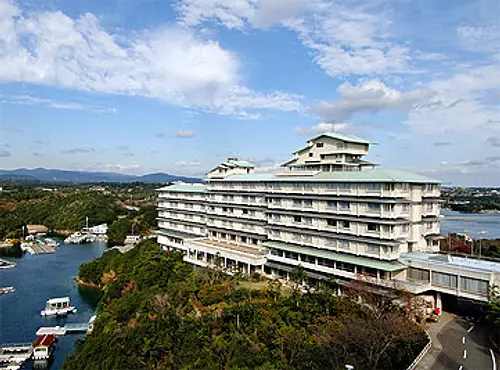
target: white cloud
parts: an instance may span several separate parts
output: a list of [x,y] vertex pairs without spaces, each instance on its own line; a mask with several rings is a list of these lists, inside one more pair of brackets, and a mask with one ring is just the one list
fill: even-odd
[[466,26],[457,27],[457,33],[460,38],[466,47],[472,50],[487,52],[497,52],[500,47],[500,26],[481,26],[477,27],[468,25]]
[[0,158],[2,158],[11,157],[11,153],[10,152],[6,150],[1,150],[0,148]]
[[19,132],[21,131],[20,128],[12,126],[11,126],[4,125],[0,126],[0,131],[11,132]]
[[488,133],[493,134],[499,130],[500,114],[500,109],[491,96],[491,91],[497,91],[500,84],[500,66],[491,65],[484,67],[478,67],[452,77],[433,81],[426,86],[434,93],[431,97],[418,103],[409,113],[406,123],[413,131],[418,132],[432,134],[448,132],[456,134],[471,133],[475,135],[479,133],[484,134]]
[[201,165],[201,162],[197,160],[187,161],[183,161],[176,162],[176,166],[183,167],[196,167]]
[[500,137],[495,136],[491,136],[486,139],[486,143],[491,146],[500,148]]
[[[89,91],[156,98],[178,106],[191,107],[226,114],[238,114],[249,109],[274,109],[286,111],[298,107],[301,103],[286,100],[297,97],[277,92],[258,94],[240,85],[240,62],[235,54],[222,48],[216,41],[198,38],[192,30],[171,26],[129,34],[112,34],[104,29],[95,15],[87,13],[73,19],[59,11],[53,12],[24,13],[7,0],[0,0],[2,8],[0,15],[0,80],[50,85]],[[64,108],[79,108],[75,105]]]
[[176,135],[177,138],[191,138],[195,137],[195,133],[191,131],[181,130],[179,130]]
[[96,151],[95,148],[89,147],[74,147],[76,148],[65,149],[67,150],[62,150],[61,153],[66,154],[90,154],[95,152]]
[[65,102],[51,99],[29,96],[31,95],[0,95],[0,102],[5,104],[26,105],[39,105],[47,107],[56,109],[69,110],[88,110],[100,113],[111,113],[113,114],[117,112],[117,108],[110,108],[95,106],[90,106],[75,102]]
[[349,119],[356,113],[376,113],[382,110],[389,109],[404,111],[408,111],[418,102],[431,96],[433,93],[428,90],[415,90],[407,92],[401,92],[387,86],[378,79],[362,80],[357,85],[353,85],[347,82],[338,87],[339,100],[335,103],[321,102],[314,110],[324,118],[332,122],[344,121]]
[[342,132],[350,130],[353,127],[348,123],[331,123],[323,122],[311,127],[296,127],[295,130],[298,134],[303,135],[309,136],[323,133],[328,132]]
[[243,159],[257,166],[261,166],[268,165],[276,163],[276,159],[270,156],[266,156],[264,157],[257,157],[247,158]]
[[176,6],[181,23],[188,26],[196,26],[206,21],[215,20],[220,24],[230,29],[237,29],[242,30],[249,24],[256,28],[260,28],[265,29],[288,19],[293,16],[299,11],[301,7],[307,4],[307,0],[180,0]]
[[181,21],[188,26],[196,26],[204,22],[213,20],[230,29],[243,30],[248,27],[265,28],[277,24],[295,31],[304,45],[314,51],[314,61],[330,75],[335,76],[350,74],[367,75],[375,73],[390,74],[412,71],[410,50],[406,45],[395,42],[388,29],[391,22],[380,12],[369,12],[366,6],[362,7],[353,2],[348,5],[322,0],[235,0],[231,1],[217,0],[181,0],[176,7]]
[[129,164],[109,163],[98,163],[94,165],[86,168],[87,169],[97,171],[101,171],[122,172],[131,172],[129,171],[135,172],[135,170],[140,169],[140,166],[136,164]]

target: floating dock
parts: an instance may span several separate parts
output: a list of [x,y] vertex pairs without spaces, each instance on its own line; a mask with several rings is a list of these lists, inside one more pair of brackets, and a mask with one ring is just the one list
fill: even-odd
[[50,335],[63,336],[67,334],[78,333],[86,333],[89,328],[89,323],[69,323],[63,326],[47,327],[41,327],[36,333],[37,336]]
[[32,343],[8,343],[10,344],[0,345],[0,364],[7,364],[11,365],[6,369],[12,369],[23,364],[31,358],[33,351]]
[[27,252],[34,255],[43,254],[48,254],[55,253],[55,247],[44,244],[33,244],[33,245],[26,248]]

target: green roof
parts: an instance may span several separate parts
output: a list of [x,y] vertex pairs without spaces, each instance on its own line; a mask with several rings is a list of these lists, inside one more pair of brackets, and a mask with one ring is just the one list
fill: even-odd
[[286,182],[349,182],[353,183],[360,182],[370,182],[409,183],[432,183],[437,184],[442,181],[429,178],[424,176],[403,171],[377,168],[368,170],[358,171],[345,171],[319,172],[310,176],[276,175],[269,173],[259,173],[229,176],[223,179],[213,179],[210,181],[242,181],[246,182],[259,181]]
[[363,144],[370,144],[370,141],[368,141],[359,137],[351,135],[347,135],[336,132],[326,132],[310,140],[313,141],[321,137],[326,136],[331,138],[348,142]]
[[326,259],[362,266],[385,271],[398,271],[407,268],[405,264],[395,261],[394,262],[378,260],[350,255],[326,250],[309,247],[293,245],[293,244],[274,242],[264,242],[262,245],[269,248],[278,249],[295,253],[304,254]]
[[172,184],[174,185],[170,185],[157,189],[157,191],[179,192],[205,193],[207,193],[208,189],[207,185],[201,184]]

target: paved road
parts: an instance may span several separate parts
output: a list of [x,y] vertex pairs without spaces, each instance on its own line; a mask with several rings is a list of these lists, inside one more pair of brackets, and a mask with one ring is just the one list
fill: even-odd
[[437,339],[443,348],[430,368],[432,370],[487,370],[491,369],[496,370],[494,366],[488,338],[488,331],[485,323],[476,323],[468,321],[461,317],[457,317],[449,321],[440,331],[437,335]]

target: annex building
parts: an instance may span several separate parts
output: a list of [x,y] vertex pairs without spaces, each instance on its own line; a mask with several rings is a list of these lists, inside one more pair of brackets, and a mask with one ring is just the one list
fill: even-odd
[[440,182],[415,174],[379,168],[377,164],[363,158],[369,153],[370,142],[357,137],[336,133],[325,133],[309,140],[306,146],[293,153],[294,157],[282,165],[282,169],[274,173],[257,173],[251,163],[235,158],[229,158],[208,173],[206,182],[198,184],[178,183],[158,189],[158,242],[165,249],[182,251],[185,261],[200,266],[220,266],[230,269],[237,269],[247,274],[262,273],[272,277],[287,279],[294,266],[300,265],[305,269],[312,283],[332,277],[341,285],[358,278],[379,285],[398,286],[417,294],[434,294],[439,307],[440,293],[486,301],[490,286],[500,279],[500,265],[439,254],[440,224]]

